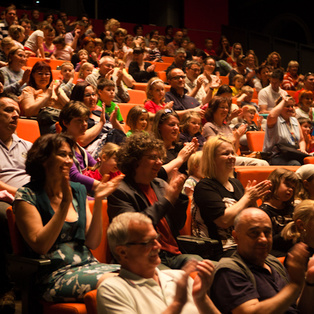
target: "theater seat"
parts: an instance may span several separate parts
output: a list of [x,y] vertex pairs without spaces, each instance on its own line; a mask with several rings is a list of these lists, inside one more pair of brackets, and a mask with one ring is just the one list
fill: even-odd
[[40,137],[40,131],[39,126],[37,120],[20,118],[17,125],[16,132],[19,137],[30,142],[34,143],[35,140],[39,137]]
[[248,146],[250,151],[263,151],[263,145],[264,141],[265,133],[264,131],[249,131],[247,132],[246,133]]

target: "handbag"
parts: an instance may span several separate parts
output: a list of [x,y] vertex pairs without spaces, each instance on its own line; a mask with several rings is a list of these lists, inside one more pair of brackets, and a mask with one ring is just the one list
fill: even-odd
[[303,163],[304,158],[309,156],[309,154],[301,152],[302,151],[298,150],[298,146],[293,145],[288,143],[277,143],[275,146],[282,157],[288,160],[296,160],[303,164],[304,162]]
[[215,240],[210,238],[202,237],[202,238],[189,235],[181,235],[176,238],[179,247],[181,252],[185,254],[196,254],[200,256],[205,259],[218,260],[221,256],[223,252],[221,244],[218,240]]

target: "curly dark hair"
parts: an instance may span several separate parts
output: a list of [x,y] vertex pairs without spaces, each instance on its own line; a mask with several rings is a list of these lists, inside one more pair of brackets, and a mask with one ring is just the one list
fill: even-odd
[[71,148],[73,148],[76,142],[70,136],[60,133],[62,134],[47,134],[40,137],[34,142],[32,146],[28,152],[26,162],[25,164],[26,168],[26,173],[31,176],[31,181],[38,181],[44,183],[46,179],[45,172],[44,164],[50,157],[50,156],[60,148],[64,142],[68,143]]
[[120,170],[123,173],[127,176],[134,178],[136,169],[137,169],[139,162],[142,158],[144,154],[153,150],[157,150],[164,159],[166,154],[163,141],[156,139],[154,135],[144,132],[137,132],[128,137],[122,145],[120,149],[117,153],[117,163]]
[[218,96],[214,96],[210,101],[206,110],[205,115],[205,119],[209,122],[213,122],[214,120],[214,114],[218,109],[219,105],[222,103],[227,103],[229,107],[229,111],[228,115],[230,113],[231,105],[231,100],[225,97]]

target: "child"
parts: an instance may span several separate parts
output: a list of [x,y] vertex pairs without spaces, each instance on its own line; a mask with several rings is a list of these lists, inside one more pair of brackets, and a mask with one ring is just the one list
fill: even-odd
[[244,76],[241,74],[236,74],[233,79],[233,85],[235,86],[231,86],[232,92],[232,96],[235,97],[239,95],[240,91],[243,86],[245,82]]
[[312,128],[312,123],[310,119],[302,117],[298,118],[298,119],[303,135],[306,145],[306,151],[309,153],[313,153],[314,151],[314,140],[312,134],[311,136]]
[[50,33],[54,31],[54,28],[49,23],[44,21],[40,25],[40,29],[35,30],[29,37],[25,43],[24,47],[26,51],[29,51],[31,56],[37,56],[41,58],[45,58],[44,48],[43,46],[44,38],[46,38]]
[[67,45],[66,45],[64,37],[60,36],[57,36],[53,41],[53,42],[56,47],[56,49],[54,53],[55,58],[59,60],[71,61],[71,58],[74,50],[71,46]]
[[165,108],[171,109],[173,105],[173,101],[166,103],[164,102],[165,98],[165,91],[164,82],[160,79],[158,77],[154,77],[149,80],[147,84],[146,93],[147,99],[144,106],[147,111],[155,114],[157,112],[162,109],[167,109]]
[[247,85],[246,85],[242,87],[239,94],[237,98],[237,105],[241,108],[246,105],[253,105],[258,111],[258,105],[254,102],[251,101],[253,96],[254,90],[253,88]]
[[201,150],[206,140],[204,136],[202,134],[202,119],[200,113],[193,111],[189,111],[184,114],[180,120],[180,129],[181,133],[179,135],[179,141],[182,143],[189,142],[193,141],[191,140],[196,137],[198,141],[199,145],[199,150]]
[[161,58],[161,54],[158,48],[157,49],[158,43],[158,42],[156,39],[152,38],[149,42],[149,47],[145,49],[147,51],[147,55],[145,59],[149,61],[156,62],[163,62],[163,60]]
[[80,69],[78,73],[78,77],[77,82],[80,82],[85,81],[86,77],[93,72],[94,67],[93,64],[89,63],[90,62],[85,62],[80,68]]
[[134,45],[133,41],[134,37],[132,35],[128,34],[125,38],[125,44],[122,49],[123,49],[124,55],[123,60],[125,63],[125,67],[128,68],[133,59],[133,49]]
[[71,95],[73,89],[75,85],[73,82],[74,74],[74,67],[72,63],[70,62],[64,62],[61,66],[62,83],[59,85],[70,99]]
[[105,175],[109,175],[109,180],[121,174],[121,173],[118,168],[117,165],[116,155],[120,147],[116,144],[109,142],[103,146],[99,159],[98,157],[97,162],[92,168],[85,171],[84,175],[95,179],[101,181],[103,176]]
[[115,83],[111,80],[104,78],[102,78],[98,81],[97,88],[99,99],[96,105],[102,108],[104,104],[105,106],[105,110],[109,117],[110,117],[111,113],[117,108],[117,120],[121,123],[123,123],[123,118],[120,111],[119,107],[113,101],[113,100],[115,96]]
[[182,190],[182,194],[184,194],[188,196],[193,196],[194,189],[196,185],[202,177],[200,163],[201,163],[202,151],[197,151],[190,156],[188,160],[188,173],[189,177],[187,178],[185,182]]
[[312,91],[305,90],[299,93],[299,101],[298,106],[300,107],[295,110],[296,114],[296,118],[300,118],[301,117],[309,119],[312,121],[314,121],[314,112],[311,107],[313,106],[313,95]]
[[131,136],[134,132],[137,132],[146,130],[148,123],[149,118],[147,110],[141,106],[133,106],[128,113],[127,117],[126,122],[130,129],[126,134],[127,137]]
[[44,49],[45,55],[46,58],[50,58],[55,59],[54,55],[53,55],[56,49],[55,44],[54,46],[53,41],[55,38],[55,30],[54,30],[51,32],[46,36],[45,36],[43,45]]
[[292,219],[294,208],[294,197],[298,191],[299,181],[297,174],[290,170],[283,168],[277,168],[269,175],[268,179],[271,183],[271,190],[263,199],[263,204],[259,207],[268,214],[272,222],[273,242],[273,250],[272,254],[276,256],[285,256],[286,252],[290,249],[292,243],[283,240],[281,236],[281,231]]
[[23,26],[13,24],[13,25],[10,26],[8,30],[9,34],[9,35],[14,41],[16,45],[23,49],[24,49],[24,45],[23,47],[22,43],[24,41],[25,35],[25,30]]
[[78,58],[79,58],[80,62],[77,63],[75,67],[75,72],[78,72],[83,64],[86,62],[88,62],[89,57],[88,52],[86,49],[80,49],[77,54]]

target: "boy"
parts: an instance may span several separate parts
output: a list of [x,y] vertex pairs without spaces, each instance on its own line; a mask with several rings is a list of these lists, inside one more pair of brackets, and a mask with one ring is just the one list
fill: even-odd
[[146,48],[147,54],[146,60],[156,62],[163,62],[163,60],[161,58],[161,54],[158,48],[157,49],[158,43],[159,42],[155,39],[150,39],[149,44],[149,48]]
[[69,98],[70,98],[72,91],[75,85],[73,82],[74,74],[74,67],[72,63],[70,62],[64,62],[61,66],[61,68],[62,82],[60,86]]
[[97,88],[99,99],[96,105],[102,108],[104,104],[105,106],[105,112],[110,116],[111,114],[115,109],[117,106],[117,120],[121,123],[123,123],[123,118],[121,114],[120,110],[116,103],[112,102],[115,96],[115,83],[111,80],[104,78],[102,78],[98,81]]

